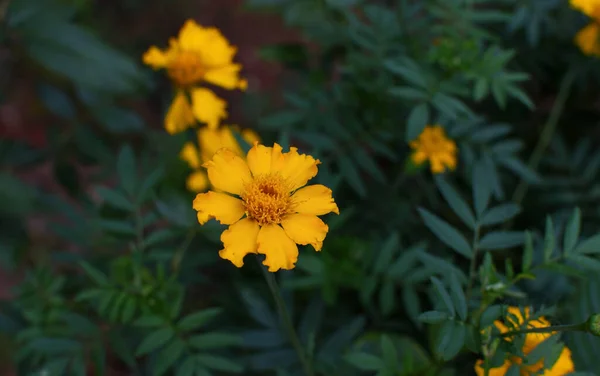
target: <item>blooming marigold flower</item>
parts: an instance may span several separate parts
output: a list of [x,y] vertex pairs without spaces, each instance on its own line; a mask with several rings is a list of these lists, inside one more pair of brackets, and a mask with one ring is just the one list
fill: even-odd
[[210,128],[216,128],[221,120],[227,116],[225,101],[219,98],[210,90],[196,86],[201,83],[206,82],[231,90],[236,89],[246,90],[247,82],[239,77],[241,65],[232,62],[237,49],[231,45],[218,29],[211,27],[202,27],[192,20],[187,20],[184,24],[177,39],[171,38],[168,49],[162,50],[155,46],[150,47],[143,56],[143,62],[156,70],[161,69],[166,69],[168,75],[177,88],[177,92],[165,119],[165,129],[172,134],[180,132],[193,125],[195,119],[207,124]]
[[457,148],[454,141],[446,137],[445,131],[441,126],[437,125],[429,126],[428,124],[416,140],[410,142],[410,146],[414,151],[410,158],[415,164],[419,165],[429,160],[431,171],[435,174],[444,172],[447,168],[451,170],[455,170],[457,163]]
[[[524,376],[537,375],[540,370],[544,371],[543,376],[563,376],[575,371],[574,363],[571,358],[571,351],[566,347],[564,347],[559,357],[553,366],[549,369],[544,370],[544,365],[543,358],[531,365],[523,365],[523,359],[517,356],[512,356],[504,362],[502,366],[496,368],[490,369],[489,376],[504,376],[512,365],[520,365],[520,375]],[[525,308],[523,313],[518,307],[509,307],[508,312],[511,316],[508,317],[510,328],[500,321],[495,321],[495,325],[501,333],[505,333],[511,330],[516,330],[527,322],[527,328],[540,328],[550,326],[550,323],[543,317],[533,320],[529,320],[529,309]],[[526,356],[541,343],[555,333],[526,333],[525,340],[522,350]],[[479,360],[475,366],[475,371],[478,376],[483,376],[485,372],[482,366],[484,360]],[[510,337],[505,340],[511,341]]]
[[246,160],[227,148],[222,148],[215,153],[211,160],[205,163],[210,182],[217,191],[198,194],[192,205],[197,212],[200,224],[204,224],[209,218],[214,218],[221,223],[230,226],[220,235],[224,247],[219,253],[220,257],[228,260],[238,267],[243,266],[243,257],[251,253],[265,254],[264,263],[271,273],[281,269],[293,269],[298,257],[297,244],[304,245],[311,244],[316,251],[320,251],[329,228],[318,216],[333,212],[339,215],[339,210],[332,196],[332,190],[322,185],[304,185],[317,174],[319,161],[310,156],[298,153],[297,148],[291,147],[289,152],[283,153],[280,145],[276,144],[272,147],[266,147],[255,142],[247,154]]
[[232,131],[240,131],[241,137],[250,144],[260,140],[259,136],[253,131],[249,129],[240,130],[237,126],[223,125],[217,129],[211,129],[207,127],[200,128],[197,132],[199,151],[197,146],[192,142],[185,143],[180,154],[180,158],[187,162],[190,167],[194,170],[187,179],[187,188],[193,192],[204,192],[209,186],[209,182],[205,171],[201,168],[203,163],[209,161],[217,150],[224,147],[229,149],[239,156],[243,156],[243,151]]

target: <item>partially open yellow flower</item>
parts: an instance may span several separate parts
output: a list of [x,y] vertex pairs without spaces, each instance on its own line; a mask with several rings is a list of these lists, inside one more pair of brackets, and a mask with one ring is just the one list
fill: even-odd
[[144,63],[155,69],[165,69],[178,90],[165,119],[166,130],[171,134],[183,131],[194,124],[194,118],[206,124],[212,128],[216,128],[221,120],[227,116],[225,101],[219,98],[209,89],[197,87],[199,83],[210,83],[230,90],[237,89],[246,90],[247,82],[239,77],[241,65],[232,62],[237,49],[231,45],[218,29],[211,27],[202,27],[192,20],[187,20],[183,26],[177,39],[171,38],[168,49],[162,50],[152,45],[143,56]]
[[240,132],[242,138],[249,144],[254,144],[255,141],[260,141],[259,137],[253,130],[247,129],[240,131],[237,126],[223,125],[217,129],[211,129],[207,127],[200,128],[197,133],[200,150],[191,142],[185,143],[181,151],[180,156],[194,170],[187,179],[187,188],[191,191],[196,193],[205,191],[209,186],[209,182],[205,170],[201,168],[202,164],[210,160],[216,151],[224,147],[230,149],[237,155],[243,157],[243,150],[232,132]]
[[455,142],[447,137],[443,128],[438,125],[431,126],[427,125],[417,139],[409,143],[410,147],[414,150],[411,159],[415,164],[419,165],[429,160],[431,171],[434,173],[443,173],[446,169],[455,170],[457,163],[457,148]]
[[211,161],[205,163],[210,181],[217,191],[198,194],[193,203],[193,207],[198,213],[198,220],[202,225],[210,218],[214,218],[221,223],[230,226],[221,236],[224,247],[219,253],[220,257],[228,260],[238,267],[243,266],[243,257],[250,253],[257,253],[266,255],[263,263],[272,272],[282,269],[293,269],[298,257],[297,244],[305,245],[310,244],[316,251],[320,251],[329,228],[318,216],[333,212],[339,215],[339,210],[332,196],[332,190],[322,185],[304,185],[317,174],[319,161],[310,156],[298,153],[296,148],[292,147],[289,152],[283,153],[280,145],[276,144],[271,148],[256,143],[248,152],[246,161],[229,149],[223,148],[216,152]]
[[[540,371],[544,370],[544,376],[563,376],[575,371],[574,363],[571,358],[571,351],[566,347],[564,347],[558,359],[551,369],[544,369],[544,363],[542,359],[532,365],[522,365],[523,361],[520,357],[512,356],[504,362],[502,366],[496,368],[490,369],[489,376],[504,376],[512,365],[520,365],[520,376],[526,376],[535,375]],[[495,325],[501,333],[505,333],[511,330],[516,330],[527,322],[527,328],[538,328],[551,326],[545,318],[541,317],[535,320],[528,320],[530,312],[528,308],[525,308],[523,313],[519,307],[509,307],[507,312],[517,319],[516,323],[512,316],[508,316],[509,326],[500,321],[495,321]],[[526,333],[525,340],[522,350],[526,356],[541,343],[555,333]],[[479,360],[475,366],[475,371],[478,376],[483,376],[485,372],[482,366],[484,360]],[[505,340],[511,341],[510,337]]]

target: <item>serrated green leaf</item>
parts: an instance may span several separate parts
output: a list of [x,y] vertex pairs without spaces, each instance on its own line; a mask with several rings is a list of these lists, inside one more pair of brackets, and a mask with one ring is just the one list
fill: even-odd
[[520,213],[520,207],[513,203],[506,203],[489,209],[484,212],[482,216],[480,221],[480,225],[485,226],[490,226],[499,224],[504,223],[510,220],[515,216]]
[[435,181],[442,195],[446,201],[450,206],[458,217],[471,229],[475,229],[476,225],[476,221],[471,209],[468,205],[455,189],[442,178],[443,177],[436,176]]
[[435,289],[440,297],[441,297],[445,307],[450,316],[453,317],[456,315],[455,307],[451,298],[445,287],[439,279],[435,277],[431,277],[430,279]]
[[566,226],[564,237],[563,250],[565,255],[568,255],[572,251],[576,244],[578,240],[581,227],[581,212],[579,208],[576,208],[573,212]]
[[524,240],[524,236],[523,232],[517,231],[497,231],[495,232],[488,233],[482,237],[478,244],[479,248],[483,250],[493,250],[511,248],[523,244]]
[[437,311],[429,311],[421,313],[418,317],[418,319],[422,322],[431,324],[435,324],[440,323],[446,321],[450,319],[450,317],[447,312]]
[[242,338],[238,336],[226,333],[211,332],[211,333],[200,334],[194,336],[189,339],[189,342],[191,346],[198,350],[203,350],[221,348],[240,345],[242,342]]
[[105,231],[110,233],[119,234],[123,235],[136,236],[137,234],[136,230],[133,224],[126,220],[114,220],[103,219],[95,221],[97,222],[95,223]]
[[204,325],[208,322],[216,317],[222,312],[222,308],[212,308],[193,313],[181,319],[177,325],[178,329],[184,331],[191,331],[196,329]]
[[405,141],[408,142],[415,140],[422,132],[429,121],[429,109],[427,103],[421,103],[413,108],[409,114],[406,122]]
[[443,242],[458,253],[468,258],[472,258],[472,250],[467,241],[461,233],[447,223],[425,209],[419,208],[418,211],[426,226]]
[[164,345],[172,339],[175,334],[174,330],[169,327],[165,328],[162,328],[147,335],[138,347],[136,351],[136,356],[141,356],[153,351]]

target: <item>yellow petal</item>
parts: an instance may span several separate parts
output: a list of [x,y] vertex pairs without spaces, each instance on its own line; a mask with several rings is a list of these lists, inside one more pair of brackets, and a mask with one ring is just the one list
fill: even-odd
[[256,176],[264,174],[268,174],[271,170],[271,163],[273,151],[273,148],[260,145],[256,141],[253,147],[248,151],[247,158],[247,162],[250,169],[253,175]]
[[168,64],[168,54],[164,51],[154,46],[152,46],[144,53],[142,59],[145,64],[150,66],[154,69],[158,69],[163,68]]
[[242,138],[251,145],[252,145],[256,142],[260,142],[261,140],[259,136],[256,132],[251,129],[245,129],[241,131]]
[[186,162],[192,168],[197,169],[201,167],[201,163],[199,154],[196,146],[191,142],[186,142],[183,146],[180,154],[180,158]]
[[592,56],[600,56],[600,45],[599,41],[600,35],[600,26],[595,23],[591,23],[585,27],[578,32],[575,37],[575,42],[584,54]]
[[257,239],[259,231],[259,225],[254,221],[248,218],[244,218],[231,226],[221,234],[221,240],[225,248],[219,251],[219,256],[224,259],[231,261],[236,267],[242,267],[244,263],[243,260],[244,256],[250,253],[257,253]]
[[238,156],[232,151],[223,147],[215,153],[212,159],[204,164],[207,169],[210,182],[214,187],[220,190],[241,196],[245,184],[252,180],[251,174],[247,164],[242,158]]
[[203,127],[198,130],[198,141],[200,148],[202,161],[205,162],[209,161],[218,150],[223,147],[220,137],[220,129],[212,129],[208,127]]
[[204,78],[206,81],[218,86],[231,90],[240,88],[244,85],[242,80],[240,80],[239,73],[241,69],[241,65],[237,64],[230,64],[225,66],[220,66],[213,69],[209,69],[205,74]]
[[209,182],[207,177],[205,171],[193,171],[188,177],[186,183],[187,189],[195,193],[203,192],[207,190],[209,186]]
[[179,38],[179,43],[182,49],[195,52],[201,55],[204,65],[210,67],[224,66],[231,62],[236,52],[236,48],[230,45],[228,41],[219,30],[213,27],[203,27],[192,20],[187,20],[180,31]]
[[411,156],[411,160],[412,160],[414,164],[419,165],[423,163],[427,160],[428,156],[424,151],[420,150],[416,150]]
[[178,43],[183,50],[190,51],[198,52],[203,50],[207,44],[210,37],[210,33],[208,32],[208,28],[204,28],[193,20],[188,18],[184,24],[181,29],[179,33]]
[[323,185],[311,185],[299,189],[292,195],[291,199],[294,210],[299,213],[317,215],[324,215],[333,212],[339,215],[339,210],[333,198],[331,189]]
[[545,370],[542,376],[561,376],[566,375],[570,373],[575,372],[575,367],[572,358],[571,351],[566,347],[564,347],[558,359],[555,363],[550,370]]
[[211,216],[208,214],[204,212],[198,211],[197,214],[197,219],[200,224],[203,224],[207,222],[211,219]]
[[210,192],[198,194],[193,202],[193,208],[198,211],[208,214],[212,218],[214,218],[222,224],[228,225],[237,222],[245,213],[245,209],[242,201],[241,200],[224,193],[209,191]]
[[[490,369],[488,375],[491,376],[504,376],[508,371],[512,364],[509,360],[505,360],[504,364],[502,366],[495,368]],[[484,376],[485,372],[482,366],[483,364],[483,360],[478,360],[475,366],[475,371],[477,375],[478,376]]]
[[289,152],[283,154],[284,159],[282,167],[280,171],[285,180],[287,181],[290,186],[290,191],[293,191],[298,188],[303,186],[318,173],[317,165],[321,162],[316,160],[311,156],[304,154],[299,154],[296,147],[291,147]]
[[220,142],[222,146],[227,148],[233,151],[237,155],[244,158],[242,149],[235,136],[231,128],[231,127],[224,125],[219,128],[219,132]]
[[195,123],[194,115],[184,92],[178,91],[175,96],[165,118],[165,127],[168,133],[173,134],[181,132],[185,130]]
[[283,219],[281,224],[286,233],[295,243],[303,245],[311,244],[316,251],[320,251],[324,240],[328,231],[328,227],[321,219],[314,215],[308,214],[292,214],[287,216]]
[[293,269],[298,257],[298,249],[296,243],[289,238],[285,232],[280,226],[274,224],[270,224],[260,228],[257,239],[258,245],[258,253],[266,255],[263,264],[267,266],[270,272],[275,272],[281,269],[288,270]]
[[217,128],[221,120],[227,116],[226,106],[226,102],[214,94],[211,90],[204,88],[195,88],[191,90],[192,110],[193,115],[200,121],[207,124],[208,127],[213,129]]

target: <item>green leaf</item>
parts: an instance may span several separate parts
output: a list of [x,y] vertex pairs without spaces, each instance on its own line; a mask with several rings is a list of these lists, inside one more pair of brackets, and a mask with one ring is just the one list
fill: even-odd
[[133,224],[126,220],[115,220],[101,219],[96,221],[97,225],[107,232],[116,234],[134,236],[138,234]]
[[480,225],[484,226],[488,226],[500,224],[506,222],[511,219],[515,216],[520,213],[520,207],[513,203],[506,203],[486,210],[482,216],[480,221]]
[[544,258],[545,263],[549,262],[552,256],[555,246],[554,228],[552,220],[550,216],[547,216],[546,221],[545,229],[544,246],[544,252],[543,250]]
[[212,308],[204,310],[189,315],[181,319],[177,325],[178,329],[185,332],[194,330],[204,325],[208,322],[213,319],[217,316],[222,312],[222,308]]
[[510,248],[519,245],[523,244],[524,240],[524,236],[523,232],[517,231],[497,231],[486,234],[478,243],[480,249],[487,250],[493,250]]
[[503,305],[491,305],[482,313],[480,321],[480,329],[484,329],[492,325],[498,318],[502,316],[503,312]]
[[382,359],[370,354],[362,352],[355,352],[344,356],[344,359],[358,369],[364,371],[377,371],[384,367],[384,363]]
[[492,192],[491,180],[488,176],[488,170],[482,160],[475,163],[473,170],[472,179],[473,198],[475,211],[475,213],[479,219],[487,208]]
[[450,319],[450,317],[447,312],[437,311],[428,311],[421,313],[418,317],[419,320],[425,323],[433,324],[437,324],[446,321]]
[[178,376],[194,376],[196,369],[196,361],[195,357],[191,356],[185,359],[178,367],[175,375]]
[[97,187],[96,191],[100,196],[107,204],[116,208],[125,210],[130,211],[134,209],[134,205],[130,202],[126,196],[115,190],[112,190],[105,187]]
[[441,298],[447,311],[453,318],[456,314],[455,308],[452,300],[446,289],[442,283],[439,279],[435,277],[431,277],[430,279],[434,287],[438,294]]
[[384,334],[382,335],[380,340],[380,344],[382,351],[383,359],[385,363],[385,368],[387,369],[396,370],[400,368],[398,357],[398,353],[395,347],[393,342],[389,336]]
[[596,254],[600,253],[600,233],[599,233],[579,243],[573,252],[583,254]]
[[379,293],[381,313],[385,316],[389,315],[393,310],[395,303],[395,290],[393,281],[387,279],[383,284]]
[[441,357],[443,360],[448,361],[454,358],[464,346],[466,338],[466,328],[460,323],[453,321],[446,321],[442,326],[439,333],[437,342],[436,351]]
[[110,284],[109,280],[106,275],[94,267],[90,264],[84,261],[80,261],[80,265],[84,270],[89,277],[97,284],[101,286],[106,286]]
[[147,315],[149,316],[144,316],[136,320],[133,325],[141,327],[159,327],[165,325],[166,323],[165,319],[161,317],[153,315]]
[[566,256],[572,251],[576,244],[578,240],[581,227],[581,212],[579,208],[576,208],[573,212],[567,224],[564,237],[563,250]]
[[534,247],[533,246],[533,239],[531,234],[529,231],[525,231],[525,244],[522,259],[522,271],[525,272],[529,271],[532,264]]
[[381,247],[377,256],[377,260],[374,269],[375,273],[381,273],[385,271],[390,265],[392,261],[394,254],[399,248],[399,235],[395,232],[388,237],[382,247]]
[[428,97],[428,93],[422,89],[418,89],[406,86],[401,86],[399,87],[393,87],[388,90],[388,93],[392,95],[392,96],[396,96],[403,99],[411,101],[426,101]]
[[453,210],[457,216],[459,216],[463,222],[471,229],[475,229],[476,225],[476,221],[474,216],[470,208],[457,191],[440,176],[436,176],[435,181],[442,195],[447,202]]
[[159,353],[153,366],[152,372],[154,376],[160,376],[164,374],[171,366],[177,362],[185,350],[185,346],[184,342],[176,338],[163,349]]
[[202,334],[193,336],[189,340],[190,345],[198,350],[203,350],[221,348],[240,345],[242,342],[242,338],[238,336],[226,333],[211,332],[211,333]]
[[71,339],[63,338],[36,338],[29,343],[28,347],[34,351],[52,355],[70,353],[74,353],[81,350],[81,344],[77,341]]
[[425,209],[419,208],[418,211],[425,224],[439,239],[458,253],[468,258],[472,258],[472,250],[467,241],[461,233],[447,223]]
[[211,369],[227,372],[237,373],[241,373],[243,371],[243,367],[225,358],[211,355],[196,355],[196,361],[201,364]]
[[169,327],[163,328],[153,332],[145,337],[141,344],[138,347],[136,351],[136,356],[141,356],[153,351],[164,345],[168,342],[174,337],[175,333],[173,329]]
[[117,161],[117,170],[120,181],[123,187],[128,194],[133,197],[135,193],[136,183],[136,174],[137,176],[135,158],[132,148],[128,145],[123,146],[119,153]]
[[450,291],[454,307],[456,308],[459,317],[461,321],[466,321],[468,313],[468,309],[465,295],[462,287],[456,275],[457,274],[452,273],[449,278],[450,280]]
[[405,135],[405,141],[408,142],[415,140],[422,132],[429,121],[429,109],[427,103],[421,103],[413,108],[410,112],[407,119]]
[[512,171],[528,183],[534,185],[541,184],[542,180],[537,173],[532,170],[527,166],[520,160],[516,158],[508,157],[503,158],[499,158],[498,161],[501,164]]

